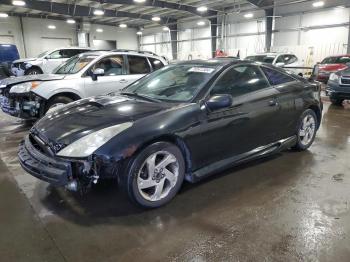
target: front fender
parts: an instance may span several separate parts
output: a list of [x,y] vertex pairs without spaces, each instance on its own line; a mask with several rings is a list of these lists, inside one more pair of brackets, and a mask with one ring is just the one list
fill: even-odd
[[[66,93],[72,93],[80,97],[80,98],[84,98],[85,97],[83,91],[84,90],[80,90],[79,85],[75,80],[61,80],[57,81],[50,81],[44,82],[35,89],[32,92],[46,100],[48,100],[52,97],[59,94]],[[75,88],[72,87],[75,86]]]
[[106,160],[113,162],[127,159],[131,157],[146,145],[159,140],[181,141],[191,153],[193,146],[193,138],[201,132],[200,125],[200,115],[203,113],[200,109],[199,105],[195,104],[194,105],[186,106],[182,108],[159,113],[134,122],[133,126],[114,137],[104,145],[98,149],[95,153]]

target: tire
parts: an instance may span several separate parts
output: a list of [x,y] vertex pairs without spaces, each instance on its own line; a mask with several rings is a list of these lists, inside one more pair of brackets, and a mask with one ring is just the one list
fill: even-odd
[[62,106],[69,103],[73,102],[74,100],[68,97],[64,96],[58,96],[51,99],[50,99],[46,106],[45,110],[45,114],[52,110],[55,110],[55,107]]
[[344,100],[342,99],[330,99],[330,100],[332,104],[337,106],[341,106]]
[[310,109],[304,111],[300,118],[298,122],[296,136],[297,136],[297,140],[296,145],[292,148],[298,151],[303,151],[308,149],[313,143],[316,135],[318,124],[317,116],[316,115],[314,111]]
[[42,74],[42,71],[38,68],[31,68],[25,71],[25,75],[35,75]]
[[[183,156],[179,148],[171,143],[165,142],[157,142],[148,146],[136,155],[131,161],[129,166],[120,181],[120,185],[125,192],[127,193],[130,200],[143,208],[156,208],[165,205],[173,199],[181,187],[184,179],[185,171],[185,164]],[[169,164],[160,165],[167,157]],[[152,169],[155,171],[150,175],[147,171]],[[152,167],[152,163],[154,163],[155,168]]]

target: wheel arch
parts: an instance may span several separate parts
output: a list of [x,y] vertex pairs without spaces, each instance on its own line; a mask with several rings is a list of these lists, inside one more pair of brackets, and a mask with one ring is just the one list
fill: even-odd
[[27,72],[31,69],[36,69],[40,70],[41,74],[43,74],[43,71],[40,66],[34,65],[31,66],[31,67],[25,70],[25,74],[27,74]]
[[317,117],[318,127],[319,127],[321,123],[322,115],[321,109],[317,106],[316,105],[312,105],[307,108],[310,109],[314,111]]
[[63,92],[61,93],[57,93],[51,96],[47,101],[47,103],[48,103],[57,97],[58,97],[62,96],[67,97],[75,101],[81,99],[81,98],[78,94],[71,92]]
[[152,139],[149,140],[139,145],[138,147],[133,154],[133,156],[137,155],[137,154],[148,146],[154,143],[159,142],[168,142],[177,146],[180,150],[183,155],[185,162],[185,172],[187,173],[191,172],[192,166],[192,162],[191,153],[187,145],[182,138],[176,135],[170,134],[166,134],[168,135],[161,135]]

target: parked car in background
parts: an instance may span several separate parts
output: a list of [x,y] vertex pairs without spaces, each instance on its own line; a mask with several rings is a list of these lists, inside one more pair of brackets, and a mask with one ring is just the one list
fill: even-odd
[[10,76],[11,74],[10,67],[12,62],[15,60],[19,59],[19,54],[16,45],[8,44],[0,44],[0,79],[2,79]]
[[298,68],[293,69],[293,67],[301,67],[305,64],[304,63],[298,59],[296,55],[288,53],[261,53],[263,54],[259,54],[248,56],[244,59],[248,60],[265,63],[271,64],[277,67],[285,68],[287,70],[296,74],[302,74],[303,70],[301,69],[296,69]]
[[66,47],[68,48],[63,48],[46,51],[38,55],[37,57],[31,58],[20,59],[13,61],[11,69],[12,73],[16,76],[46,74],[52,73],[54,69],[55,69],[70,58],[76,55],[85,52],[92,50],[88,48],[72,47]]
[[322,103],[320,99],[320,84],[311,82],[273,66],[246,61],[226,59],[204,61],[202,60],[181,62],[164,68],[146,76],[123,90],[119,93],[79,100],[49,114],[37,122],[21,144],[18,155],[22,167],[33,176],[48,182],[55,186],[65,186],[72,191],[88,187],[102,179],[111,178],[117,179],[121,188],[137,204],[147,208],[154,208],[166,204],[176,195],[185,179],[190,182],[196,182],[208,176],[237,164],[292,148],[299,150],[305,150],[311,146],[321,121],[322,111]]
[[346,69],[341,70],[331,74],[328,81],[326,90],[326,94],[330,97],[332,104],[336,105],[340,105],[342,104],[344,100],[350,100],[350,68],[346,68]]
[[161,68],[167,63],[162,58],[146,52],[124,51],[99,51],[84,53],[73,57],[57,68],[54,74],[32,75],[5,79],[0,82],[0,95],[4,96],[1,105],[3,112],[24,119],[33,119],[42,117],[49,110],[69,103],[82,98],[110,93],[121,89],[134,82],[146,74]]
[[350,55],[341,55],[339,56],[332,56],[325,58],[322,62],[317,64],[314,71],[314,75],[316,80],[322,82],[327,83],[328,80],[331,74],[344,69],[348,67],[346,63],[350,63]]

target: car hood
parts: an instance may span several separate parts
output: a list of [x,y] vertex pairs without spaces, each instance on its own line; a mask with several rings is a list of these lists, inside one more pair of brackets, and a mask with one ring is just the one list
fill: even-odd
[[65,78],[65,75],[46,74],[42,74],[40,75],[29,75],[18,77],[12,77],[6,78],[0,81],[0,88],[3,88],[7,86],[11,86],[15,84],[24,83],[22,82],[39,81],[47,81],[60,80]]
[[337,71],[343,69],[347,67],[345,64],[320,64],[319,66],[319,70],[324,71]]
[[346,69],[341,71],[340,70],[338,74],[340,74],[342,76],[346,77],[350,77],[350,68],[348,68]]
[[38,58],[25,58],[23,59],[19,59],[12,62],[14,63],[18,63],[29,62],[34,61],[40,59]]
[[137,120],[159,112],[171,108],[171,105],[165,103],[149,102],[144,100],[132,99],[121,95],[112,97],[110,96],[103,96],[95,97],[79,100],[70,104],[47,115],[43,118],[33,127],[32,132],[36,133],[40,138],[48,143],[52,143],[60,145],[67,145],[86,135],[104,128],[127,122],[133,122]]

